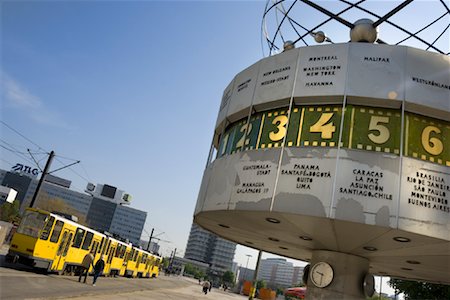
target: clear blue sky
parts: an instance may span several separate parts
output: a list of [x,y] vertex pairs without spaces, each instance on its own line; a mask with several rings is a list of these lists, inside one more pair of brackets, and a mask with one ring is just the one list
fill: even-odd
[[[78,175],[67,169],[54,174],[73,181],[73,188],[82,191],[88,182],[111,184],[133,195],[132,206],[148,212],[146,227],[148,233],[154,226],[156,234],[166,232],[159,237],[172,242],[160,244],[169,252],[172,248],[185,249],[203,170],[206,163],[222,92],[236,74],[263,57],[261,46],[261,21],[266,1],[48,1],[2,1],[1,6],[1,73],[2,79],[1,120],[47,151],[54,150],[59,157],[53,164],[53,169],[76,160],[83,162],[72,168]],[[0,123],[1,145],[23,152],[28,148],[38,153],[39,148]],[[8,170],[17,162],[33,164],[21,155],[1,148],[0,167]],[[237,261],[245,266],[247,253],[253,255],[248,266],[255,266],[257,252],[238,247]],[[372,1],[367,6],[381,14],[387,6],[394,7],[398,1]],[[331,28],[327,32],[335,42],[347,42],[348,31],[338,32]],[[428,0],[419,3],[421,15],[426,15],[432,6]],[[298,17],[306,23],[317,24],[317,19],[307,14]],[[407,18],[408,23],[420,28],[417,18]],[[448,49],[448,30],[445,39],[438,42]],[[46,158],[43,154],[37,156],[43,166]],[[360,18],[347,16],[350,22]],[[389,40],[389,35],[385,34],[382,39]],[[437,35],[429,30],[428,35]]]

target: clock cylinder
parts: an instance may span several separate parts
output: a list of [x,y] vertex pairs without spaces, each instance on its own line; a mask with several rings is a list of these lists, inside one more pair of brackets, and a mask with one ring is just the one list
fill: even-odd
[[210,156],[204,172],[193,220],[204,228],[234,242],[268,252],[306,261],[314,260],[314,252],[323,249],[364,258],[370,265],[372,273],[450,284],[449,262],[450,192],[450,57],[409,47],[361,43],[345,43],[294,48],[261,60],[238,73],[224,90],[215,127]]

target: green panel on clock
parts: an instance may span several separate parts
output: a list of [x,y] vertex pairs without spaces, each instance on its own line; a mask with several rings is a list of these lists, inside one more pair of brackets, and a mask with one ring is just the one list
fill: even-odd
[[[297,143],[298,146],[312,146],[333,147],[337,147],[339,138],[339,132],[341,120],[341,114],[342,110],[341,106],[313,106],[309,107],[305,107],[304,110],[303,121],[301,125],[300,139]],[[346,139],[343,139],[344,143],[344,147],[347,144]],[[344,128],[344,132],[349,130]]]
[[238,129],[239,125],[235,123],[235,124],[226,129],[220,141],[218,153],[218,157],[221,157],[225,155],[231,154],[231,150],[235,134]]
[[295,145],[296,141],[300,116],[300,112],[298,108],[293,108],[292,112],[290,115],[290,120],[288,120],[288,109],[282,109],[268,112],[264,113],[262,130],[260,136],[258,148],[276,148],[282,146],[284,137],[285,137],[287,133],[286,141],[287,145]]
[[358,106],[350,107],[348,105],[347,110],[350,114],[350,118],[345,120],[350,122],[350,133],[348,136],[348,146],[349,148],[387,153],[400,154],[401,121],[401,113],[399,110],[376,108],[371,108]]
[[250,124],[251,125],[247,126],[247,119],[238,122],[235,132],[230,151],[233,153],[238,152],[243,150],[248,150],[255,149],[258,137],[261,122],[262,114],[255,114],[250,119]]
[[447,122],[418,115],[407,113],[405,123],[405,138],[404,155],[444,165],[450,166],[450,122]]

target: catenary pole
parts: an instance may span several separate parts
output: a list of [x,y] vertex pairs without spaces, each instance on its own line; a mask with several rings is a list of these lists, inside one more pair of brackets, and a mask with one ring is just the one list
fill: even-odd
[[48,170],[55,155],[54,151],[51,151],[39,181],[33,196],[29,206],[31,208],[33,207],[36,200],[40,191],[42,184],[45,179],[46,175],[48,174]]
[[149,241],[147,246],[147,250],[148,252],[151,244],[151,241],[153,236],[154,230],[154,228],[152,228],[151,233],[149,239]]

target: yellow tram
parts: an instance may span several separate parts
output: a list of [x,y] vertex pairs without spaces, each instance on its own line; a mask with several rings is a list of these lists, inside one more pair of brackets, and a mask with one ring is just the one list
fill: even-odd
[[81,265],[84,256],[90,252],[94,255],[94,261],[98,260],[101,255],[105,255],[105,262],[104,275],[115,275],[135,277],[157,277],[159,273],[159,267],[161,263],[161,258],[146,251],[102,233],[53,213],[37,209],[27,209],[17,230],[13,235],[7,259],[59,274],[74,274],[77,267]]

